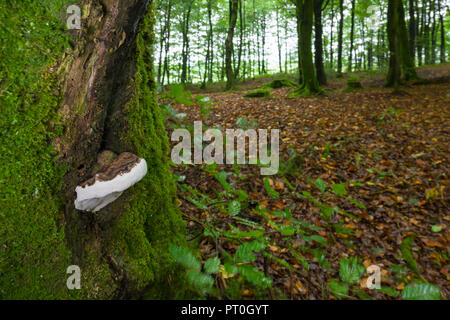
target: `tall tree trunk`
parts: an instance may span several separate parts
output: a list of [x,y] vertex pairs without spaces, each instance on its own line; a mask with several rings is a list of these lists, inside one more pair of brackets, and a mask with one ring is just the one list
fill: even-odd
[[337,75],[338,77],[342,76],[342,65],[343,45],[343,38],[344,18],[344,9],[343,3],[344,5],[344,0],[340,0],[339,5],[340,20],[339,21],[338,42],[338,60]]
[[408,34],[405,21],[405,15],[402,0],[389,0],[388,9],[388,23],[387,27],[389,43],[390,62],[386,85],[390,87],[397,88],[401,83],[402,68],[406,80],[418,79],[412,59],[409,50]]
[[207,4],[208,18],[209,28],[207,34],[207,53],[205,59],[205,69],[203,78],[203,82],[201,87],[202,89],[206,88],[206,85],[207,77],[209,82],[212,82],[212,68],[211,64],[212,46],[212,36],[213,31],[212,22],[212,0],[207,0]]
[[266,17],[266,13],[267,12],[263,11],[262,20],[262,25],[261,23],[262,29],[262,74],[266,74],[267,73],[266,66],[266,53],[265,49],[266,43],[266,30],[267,24]]
[[433,18],[431,34],[431,45],[430,52],[431,50],[431,55],[430,60],[431,58],[431,64],[435,64],[436,62],[436,53],[437,33],[437,25],[436,14],[437,16],[436,9],[436,5],[435,0],[433,0],[431,6],[431,10],[433,14]]
[[225,70],[227,78],[226,90],[230,90],[234,86],[235,80],[235,74],[233,71],[233,63],[232,58],[234,49],[233,44],[235,29],[237,21],[239,2],[239,0],[229,0],[229,25],[227,37],[225,43]]
[[409,0],[409,43],[411,56],[414,61],[415,59],[415,53],[416,43],[415,45],[416,39],[416,26],[415,11],[416,1],[414,0]]
[[444,20],[442,12],[441,4],[441,0],[438,0],[438,8],[439,12],[440,28],[441,41],[440,50],[440,59],[441,63],[445,63],[446,62],[445,43],[446,39],[445,34],[445,29]]
[[190,19],[193,2],[193,0],[187,0],[187,6],[183,12],[183,18],[181,22],[182,38],[183,38],[182,45],[182,62],[181,79],[181,83],[185,85],[187,78],[188,63],[189,49],[189,31]]
[[317,79],[313,61],[312,46],[312,33],[313,27],[314,5],[314,0],[296,0],[296,11],[300,25],[300,32],[298,35],[300,39],[300,50],[302,82],[300,89],[296,93],[302,95],[306,95],[316,94],[321,92]]
[[240,35],[240,39],[238,51],[238,58],[237,65],[235,71],[235,79],[238,79],[241,67],[241,63],[243,47],[243,42],[244,44],[243,37],[244,32],[243,17],[243,11],[242,0],[239,0],[239,16],[240,26],[239,31]]
[[334,67],[334,52],[333,43],[334,37],[333,39],[334,23],[335,13],[334,0],[331,0],[331,22],[330,41],[330,50],[329,48],[330,54],[330,68],[333,69]]
[[[154,13],[152,1],[120,0],[102,1],[93,0],[80,2],[84,10],[83,27],[80,31],[70,31],[76,49],[69,48],[59,17],[60,7],[41,10],[45,16],[27,17],[37,27],[32,37],[37,46],[0,51],[0,68],[3,68],[4,54],[27,57],[39,62],[43,77],[27,66],[23,68],[23,72],[12,80],[6,79],[10,94],[27,91],[33,98],[19,94],[13,104],[2,105],[2,112],[7,111],[22,129],[4,123],[4,117],[0,118],[0,125],[3,129],[0,141],[5,148],[0,167],[2,173],[9,172],[8,195],[2,194],[0,234],[7,249],[0,250],[0,291],[3,299],[83,299],[182,298],[187,290],[183,285],[185,272],[176,265],[169,252],[171,244],[186,245],[184,224],[176,206],[176,185],[172,179],[167,157],[169,147],[160,108],[157,103],[153,74],[153,31]],[[77,211],[74,206],[75,188],[96,174],[97,161],[106,149],[115,153],[131,152],[145,159],[151,165],[148,175],[114,202],[95,213]],[[67,289],[67,267],[75,265],[81,269],[81,289],[74,294]],[[20,17],[26,6],[18,1],[13,9],[0,5],[0,19],[4,21],[5,16]],[[19,24],[12,23],[8,26],[18,41],[28,32]]]
[[276,26],[277,42],[278,56],[279,72],[281,73],[283,72],[282,59],[282,47],[280,31],[280,9],[278,5],[277,5],[275,9],[276,11]]
[[323,44],[322,40],[323,36],[322,17],[322,10],[323,0],[314,0],[315,30],[315,66],[317,75],[317,79],[320,85],[326,85],[327,81],[323,61]]
[[356,0],[352,0],[351,5],[352,3],[351,14],[351,24],[350,43],[350,49],[348,65],[348,72],[351,73],[352,71],[353,58],[354,44],[354,39],[355,19],[355,10]]

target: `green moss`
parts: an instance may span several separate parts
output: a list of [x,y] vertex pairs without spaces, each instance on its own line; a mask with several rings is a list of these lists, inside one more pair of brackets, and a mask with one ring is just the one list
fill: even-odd
[[185,227],[175,203],[176,189],[168,163],[168,140],[155,95],[152,68],[152,53],[148,48],[153,39],[153,12],[149,12],[141,26],[142,31],[137,38],[137,72],[132,84],[136,91],[128,106],[127,112],[129,128],[123,131],[122,139],[129,149],[148,161],[149,175],[120,198],[125,210],[119,219],[97,239],[81,230],[77,223],[71,225],[71,234],[76,236],[75,245],[83,250],[77,253],[82,273],[82,291],[69,291],[66,287],[66,270],[73,262],[72,254],[66,244],[66,234],[59,222],[64,220],[64,200],[62,196],[62,183],[66,170],[56,165],[57,152],[51,147],[51,141],[61,133],[61,124],[56,113],[61,107],[60,80],[52,68],[61,60],[64,50],[69,46],[60,17],[67,0],[46,0],[38,2],[26,0],[22,1],[4,1],[0,3],[0,104],[2,109],[0,119],[0,299],[68,299],[116,297],[121,284],[116,281],[113,265],[118,265],[137,296],[145,290],[148,298],[184,298],[182,272],[170,256],[168,248],[172,244],[185,245]]
[[151,71],[153,64],[153,52],[149,48],[148,44],[154,42],[153,27],[154,23],[152,11],[146,17],[141,26],[141,30],[137,38],[137,71],[134,82],[135,94],[128,107],[129,113],[128,118],[129,130],[121,135],[122,141],[141,157],[145,158],[148,164],[149,172],[145,178],[133,191],[132,198],[125,213],[113,231],[116,235],[115,249],[123,253],[124,258],[132,262],[129,266],[130,276],[135,280],[139,289],[145,286],[149,286],[157,290],[149,290],[147,296],[154,298],[174,297],[176,289],[182,291],[180,287],[176,288],[179,284],[179,268],[175,263],[168,250],[171,244],[185,245],[185,225],[176,206],[176,186],[168,162],[169,144],[163,121],[163,116],[157,102],[154,79]]
[[245,95],[246,98],[267,98],[271,97],[271,94],[269,89],[262,88],[250,92]]
[[359,78],[357,77],[350,77],[348,80],[347,78],[345,92],[351,92],[356,89],[362,89],[363,87],[361,83]]
[[298,84],[290,80],[286,79],[276,79],[266,84],[261,88],[266,89],[277,89],[286,87],[291,88],[298,87]]
[[56,223],[62,217],[60,191],[64,169],[55,165],[55,153],[48,142],[59,133],[57,112],[60,102],[58,90],[57,76],[49,70],[61,56],[67,43],[60,17],[61,9],[67,0],[39,1],[24,0],[19,2],[15,1],[1,1],[0,7],[0,103],[2,111],[0,117],[0,298],[18,299],[23,298],[31,299],[64,298],[69,297],[66,287],[66,269],[70,264],[70,253],[66,248],[64,230]]

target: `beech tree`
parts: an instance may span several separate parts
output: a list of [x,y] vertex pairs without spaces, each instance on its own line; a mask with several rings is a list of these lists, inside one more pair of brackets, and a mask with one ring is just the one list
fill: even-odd
[[409,51],[409,43],[402,0],[389,0],[388,7],[388,19],[387,30],[389,42],[389,51],[390,55],[389,70],[388,72],[386,86],[393,87],[398,87],[401,82],[401,76],[403,70],[404,79],[407,80],[418,79],[414,64]]

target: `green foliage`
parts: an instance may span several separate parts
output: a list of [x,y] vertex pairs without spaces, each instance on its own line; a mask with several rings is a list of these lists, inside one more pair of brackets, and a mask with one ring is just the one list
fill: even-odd
[[406,238],[405,238],[400,245],[400,249],[402,256],[403,260],[407,262],[408,265],[413,271],[418,272],[418,267],[413,255],[412,250],[412,245],[414,242],[414,236],[410,236]]
[[198,294],[203,295],[211,292],[214,284],[214,280],[210,275],[218,272],[220,268],[220,262],[217,258],[211,259],[206,262],[204,267],[205,273],[201,272],[201,264],[197,257],[189,250],[184,247],[180,247],[172,245],[170,248],[170,252],[175,261],[181,265],[186,269],[188,283]]
[[442,300],[441,293],[439,287],[426,283],[414,283],[406,285],[402,292],[402,298],[405,300]]
[[241,205],[239,201],[232,201],[229,203],[228,210],[228,214],[231,216],[235,216],[239,214],[241,210]]
[[348,259],[342,259],[340,262],[340,268],[339,273],[341,280],[349,284],[354,284],[358,283],[360,279],[365,272],[365,268],[361,263],[359,259],[354,257],[352,257]]
[[331,293],[337,298],[344,298],[348,297],[349,293],[349,287],[347,283],[340,282],[339,280],[333,279],[328,282],[328,287]]
[[280,197],[280,194],[271,187],[273,186],[271,186],[268,178],[265,178],[264,181],[264,187],[268,195],[272,198],[276,199]]
[[214,258],[208,259],[205,263],[204,268],[206,273],[210,274],[214,274],[219,272],[220,268],[220,259],[216,257]]

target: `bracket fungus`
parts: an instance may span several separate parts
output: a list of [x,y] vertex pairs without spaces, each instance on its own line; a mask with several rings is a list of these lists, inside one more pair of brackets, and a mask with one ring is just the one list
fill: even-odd
[[80,211],[97,212],[116,200],[122,195],[124,191],[131,187],[143,179],[147,173],[147,164],[145,160],[139,158],[133,154],[129,153],[121,153],[107,168],[102,170],[93,177],[76,188],[77,197],[75,201],[75,208]]

